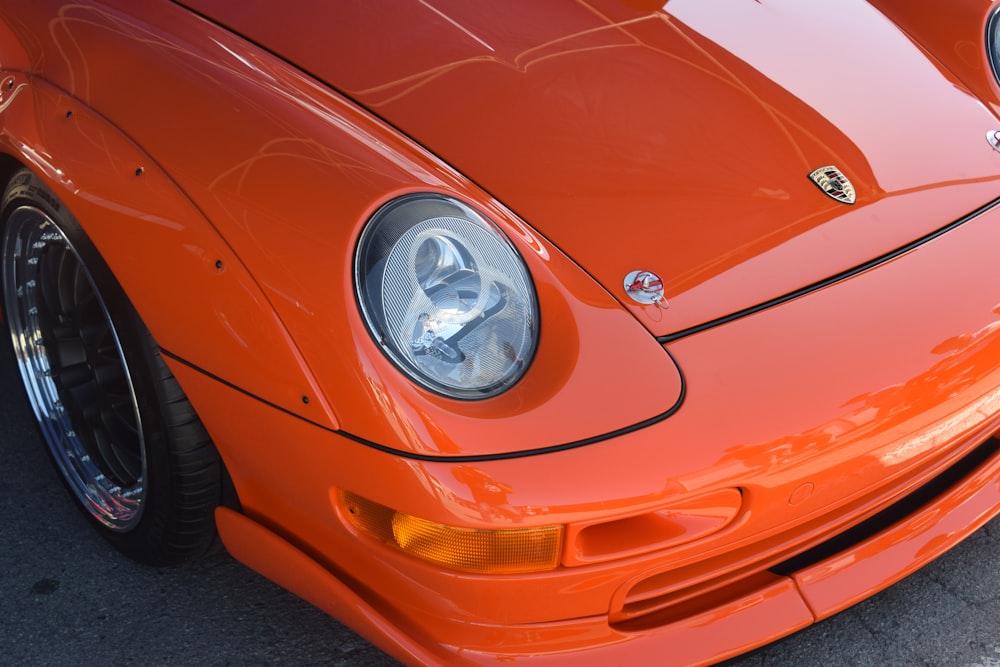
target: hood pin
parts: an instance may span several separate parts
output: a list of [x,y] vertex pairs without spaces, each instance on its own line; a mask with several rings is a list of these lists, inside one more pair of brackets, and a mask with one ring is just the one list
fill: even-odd
[[664,296],[663,280],[653,272],[640,270],[631,272],[624,278],[624,287],[627,294],[633,301],[644,305],[655,304],[664,310],[670,306]]

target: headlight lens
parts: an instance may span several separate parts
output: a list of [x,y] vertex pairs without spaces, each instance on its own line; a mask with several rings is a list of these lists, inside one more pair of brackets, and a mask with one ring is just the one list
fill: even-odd
[[501,393],[523,375],[535,351],[538,326],[537,301],[525,265],[507,238],[487,219],[455,199],[433,193],[403,196],[382,207],[369,222],[359,241],[355,262],[355,281],[358,300],[369,330],[391,360],[409,376],[427,388],[455,398],[483,398]]

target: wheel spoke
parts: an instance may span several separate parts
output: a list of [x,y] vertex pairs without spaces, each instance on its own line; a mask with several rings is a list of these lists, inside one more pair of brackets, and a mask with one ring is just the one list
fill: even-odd
[[110,411],[104,409],[98,417],[92,432],[92,438],[103,463],[106,475],[113,480],[116,485],[122,487],[130,487],[137,483],[142,474],[141,457],[138,452],[131,452],[124,444],[133,440],[134,436],[126,426]]
[[50,361],[54,371],[79,365],[86,365],[87,357],[86,351],[80,338],[71,334],[71,328],[64,326],[53,328],[52,332],[45,341],[48,345]]

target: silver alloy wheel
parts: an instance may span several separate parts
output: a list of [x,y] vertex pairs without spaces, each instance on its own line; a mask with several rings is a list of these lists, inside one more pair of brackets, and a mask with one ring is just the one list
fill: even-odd
[[33,410],[44,439],[67,484],[88,512],[99,522],[114,532],[128,532],[140,522],[146,495],[146,450],[140,414],[129,366],[107,306],[84,262],[66,235],[45,212],[32,206],[20,206],[10,214],[5,228],[2,248],[4,305],[19,369]]

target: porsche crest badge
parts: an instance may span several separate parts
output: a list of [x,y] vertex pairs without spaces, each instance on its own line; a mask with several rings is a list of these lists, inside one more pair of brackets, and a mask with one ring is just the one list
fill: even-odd
[[809,178],[828,196],[844,204],[854,204],[856,200],[856,195],[854,187],[847,177],[833,165],[818,168],[809,174]]

